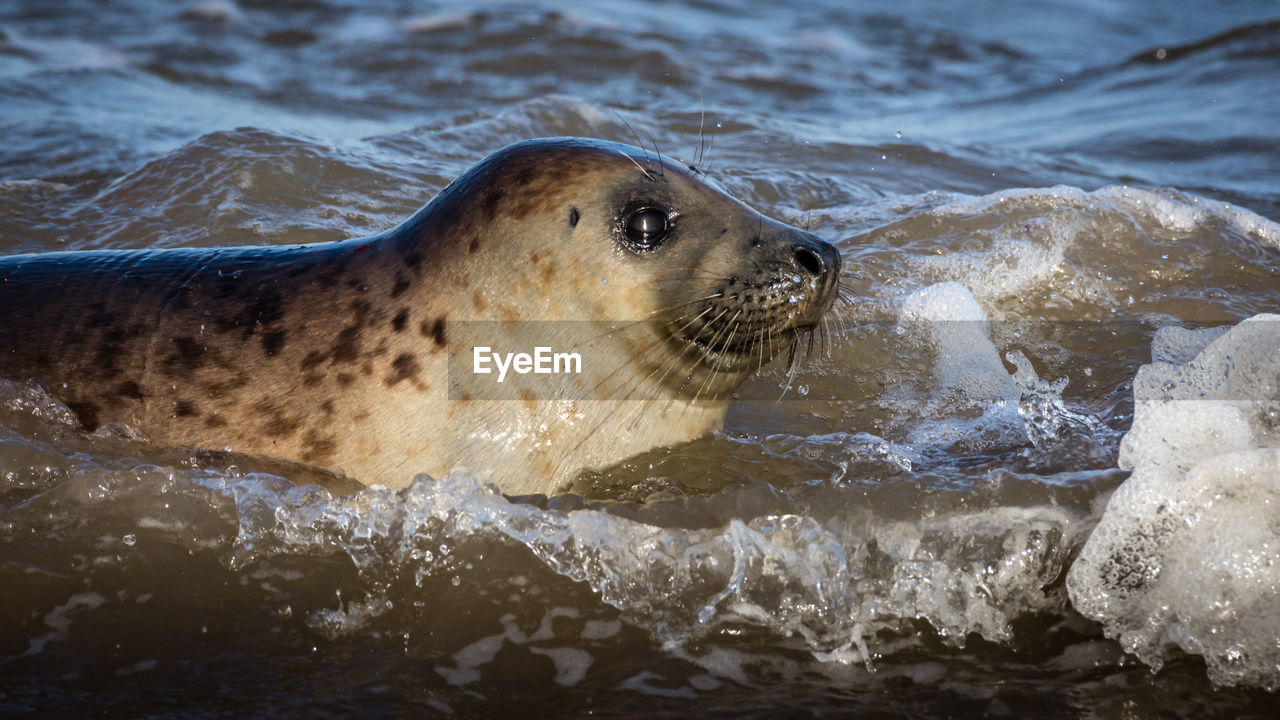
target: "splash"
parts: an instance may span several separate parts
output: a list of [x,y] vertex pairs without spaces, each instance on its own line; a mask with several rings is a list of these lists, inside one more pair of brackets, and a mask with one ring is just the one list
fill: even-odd
[[1017,349],[1006,354],[1005,359],[1016,368],[1012,378],[1021,390],[1017,411],[1023,421],[1023,426],[1036,452],[1027,455],[1036,468],[1061,468],[1097,465],[1108,462],[1111,457],[1110,448],[1116,434],[1100,419],[1090,414],[1069,408],[1061,395],[1069,383],[1066,377],[1051,382],[1040,378],[1026,355]]
[[1009,374],[993,341],[987,313],[967,287],[957,282],[945,282],[915,291],[904,300],[897,333],[917,341],[916,347],[932,354],[931,382],[922,393],[890,392],[886,396],[910,427],[908,439],[921,452],[943,448],[962,451],[1011,449],[1031,445],[1023,454],[1033,467],[1046,471],[1108,465],[1116,434],[1097,416],[1069,407],[1062,395],[1069,381],[1065,377],[1052,381],[1040,379],[1027,355],[1016,348],[1003,356],[1014,372]]
[[[870,663],[878,651],[877,633],[911,634],[915,622],[926,621],[947,641],[961,646],[971,632],[1002,643],[1012,640],[1012,619],[1059,602],[1043,590],[1062,572],[1079,523],[1068,511],[1050,507],[1002,507],[944,514],[917,521],[889,521],[866,512],[847,512],[821,523],[814,513],[788,513],[733,520],[718,528],[695,530],[663,528],[588,508],[565,512],[511,501],[465,472],[455,471],[438,481],[422,476],[398,492],[374,487],[351,496],[332,497],[322,491],[253,479],[217,483],[235,498],[241,523],[233,565],[242,568],[280,554],[343,551],[369,577],[414,572],[419,579],[456,568],[458,548],[475,539],[518,543],[554,573],[588,585],[604,601],[669,649],[679,648],[721,627],[756,627],[793,639],[822,661]],[[311,624],[337,634],[354,630],[382,611],[375,597],[349,605],[344,617],[325,610]]]

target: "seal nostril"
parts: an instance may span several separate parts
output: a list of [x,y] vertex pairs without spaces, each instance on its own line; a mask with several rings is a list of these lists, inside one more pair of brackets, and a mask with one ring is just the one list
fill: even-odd
[[813,275],[822,275],[825,265],[819,253],[814,249],[806,245],[797,245],[795,248],[795,258],[800,267]]

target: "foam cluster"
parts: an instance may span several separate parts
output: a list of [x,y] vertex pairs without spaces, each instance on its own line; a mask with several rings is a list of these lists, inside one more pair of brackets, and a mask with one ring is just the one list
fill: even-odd
[[1129,651],[1157,670],[1165,662],[1167,645],[1204,657],[1211,680],[1220,685],[1246,684],[1273,690],[1280,688],[1280,315],[1256,315],[1225,331],[1164,328],[1153,341],[1153,362],[1142,367],[1134,380],[1134,425],[1122,442],[1119,463],[1133,473],[1110,499],[1103,516],[1068,574],[1068,591],[1076,609],[1097,621]]

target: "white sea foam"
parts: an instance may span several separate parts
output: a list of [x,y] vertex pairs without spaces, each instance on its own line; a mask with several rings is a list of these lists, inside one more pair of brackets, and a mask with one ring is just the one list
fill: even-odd
[[[1002,298],[1041,297],[1047,307],[1101,304],[1114,310],[1131,301],[1128,295],[1149,279],[1137,269],[1146,265],[1129,251],[1138,244],[1154,259],[1164,246],[1177,255],[1186,255],[1186,238],[1205,231],[1220,235],[1224,230],[1275,247],[1280,247],[1280,225],[1243,208],[1173,190],[1110,186],[1090,192],[1066,185],[1047,188],[1014,188],[979,197],[960,197],[936,206],[923,214],[910,216],[894,227],[911,235],[939,238],[936,251],[911,260],[911,276],[933,283],[955,281],[964,285],[989,312]],[[1107,256],[1120,253],[1136,261],[1139,266],[1107,265]],[[1110,276],[1115,269],[1132,277],[1117,286]],[[994,317],[1004,320],[1003,313],[996,311]]]
[[1182,232],[1188,232],[1202,226],[1209,221],[1216,221],[1243,234],[1254,236],[1273,246],[1280,247],[1280,225],[1249,210],[1226,202],[1210,200],[1171,189],[1150,190],[1125,186],[1108,186],[1090,194],[1095,198],[1109,200],[1121,208],[1154,218],[1166,229]]
[[[1280,492],[1280,315],[1257,315],[1224,332],[1166,332],[1154,345],[1155,362],[1141,367],[1134,382],[1135,412],[1133,427],[1122,443],[1120,463],[1134,473],[1113,495],[1100,522],[1067,576],[1072,603],[1080,612],[1102,623],[1108,634],[1155,669],[1164,664],[1166,644],[1204,657],[1212,680],[1223,685],[1248,684],[1274,690],[1280,687]],[[1197,339],[1208,343],[1189,361],[1180,362],[1193,350]]]
[[920,289],[907,297],[902,305],[900,331],[923,340],[932,353],[933,365],[932,381],[923,404],[890,393],[890,401],[900,406],[912,408],[912,428],[908,437],[909,443],[931,447],[947,447],[958,443],[1009,446],[1017,446],[1026,440],[1017,411],[1021,390],[1006,370],[991,339],[987,314],[970,291],[960,283],[946,282]]
[[82,612],[95,609],[106,603],[107,599],[95,592],[84,592],[73,595],[64,603],[54,608],[43,617],[44,624],[51,629],[48,633],[29,639],[29,647],[23,655],[32,655],[41,653],[52,642],[66,640],[69,636],[72,623],[75,615]]
[[544,644],[556,639],[551,622],[558,617],[578,618],[577,609],[565,607],[555,607],[547,611],[534,633],[524,633],[518,626],[515,615],[507,614],[499,618],[504,632],[481,638],[464,647],[452,656],[453,666],[438,666],[435,671],[452,685],[467,685],[480,680],[482,676],[481,667],[493,661],[505,645],[528,646],[531,653],[546,657],[552,662],[555,672],[554,682],[568,687],[580,683],[595,660],[589,652],[577,648],[561,646],[530,646],[534,643]]
[[587,652],[576,648],[566,647],[554,648],[531,648],[530,652],[547,657],[553,662],[555,670],[554,682],[559,685],[571,687],[580,683],[587,673],[594,660],[593,656]]
[[1210,343],[1230,330],[1230,326],[1223,326],[1207,328],[1185,328],[1178,326],[1167,326],[1157,331],[1152,340],[1151,347],[1151,360],[1156,363],[1185,364],[1191,362]]
[[[903,631],[916,620],[930,622],[947,641],[962,644],[970,632],[998,641],[1011,640],[1011,621],[1021,614],[1053,605],[1043,589],[1063,570],[1077,520],[1066,510],[1039,506],[942,513],[921,520],[888,521],[867,513],[843,513],[826,523],[798,514],[768,515],[701,530],[656,527],[590,508],[563,512],[512,502],[466,473],[455,472],[439,481],[421,477],[401,492],[372,488],[351,496],[332,498],[237,479],[213,484],[235,495],[241,518],[237,567],[271,555],[318,547],[342,549],[362,568],[447,566],[452,548],[472,536],[516,541],[558,574],[590,585],[599,596],[670,649],[727,624],[761,627],[798,640],[818,658],[845,663],[869,661],[876,650],[868,643],[881,630]],[[550,619],[573,612],[571,608],[551,608],[540,629],[526,635],[512,629],[456,656],[453,666],[440,670],[451,682],[467,684],[501,643],[530,644],[549,650],[578,639],[552,637]],[[574,680],[584,658],[552,653],[560,679]],[[368,618],[348,617],[327,627],[337,633],[359,629]],[[348,612],[378,612],[378,603],[347,603]]]
[[908,296],[904,302],[901,314],[902,323],[924,324],[937,356],[935,368],[935,393],[954,398],[961,396],[969,403],[987,405],[1002,398],[1008,404],[1016,404],[1020,391],[1002,364],[998,353],[989,336],[988,316],[970,291],[960,283],[946,282],[924,288]]

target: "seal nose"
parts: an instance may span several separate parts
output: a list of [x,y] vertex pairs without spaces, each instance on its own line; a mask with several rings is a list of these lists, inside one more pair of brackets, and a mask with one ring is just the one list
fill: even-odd
[[795,243],[792,248],[795,265],[809,274],[821,279],[833,270],[838,270],[839,264],[839,255],[832,246],[825,242],[818,240],[805,239]]
[[820,255],[816,250],[804,244],[799,244],[794,247],[795,258],[798,265],[811,274],[820,276],[824,270],[824,264]]

